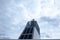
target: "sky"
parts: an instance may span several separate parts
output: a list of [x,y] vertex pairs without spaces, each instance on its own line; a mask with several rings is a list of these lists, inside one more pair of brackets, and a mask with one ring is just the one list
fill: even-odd
[[0,38],[6,38],[4,37],[11,39],[18,39],[18,38],[22,32],[25,27],[27,22],[33,20],[31,19],[35,19],[38,23],[39,27],[40,27],[41,39],[60,39],[60,0],[0,0]]

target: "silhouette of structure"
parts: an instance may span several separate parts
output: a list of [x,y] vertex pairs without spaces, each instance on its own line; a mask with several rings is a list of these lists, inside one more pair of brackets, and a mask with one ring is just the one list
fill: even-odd
[[37,23],[37,20],[36,22],[33,18],[33,20],[28,22],[24,30],[19,38],[20,39],[40,39],[40,31],[39,27]]

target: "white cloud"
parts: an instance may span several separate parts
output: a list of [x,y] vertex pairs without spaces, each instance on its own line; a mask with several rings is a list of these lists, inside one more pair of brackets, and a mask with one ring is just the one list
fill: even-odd
[[[8,32],[6,34],[9,35],[11,38],[16,38],[18,34],[20,31],[19,30],[21,30],[22,31],[27,21],[28,21],[34,18],[36,20],[38,21],[38,23],[41,23],[39,24],[41,28],[41,31],[43,33],[44,32],[45,33],[46,32],[47,34],[50,35],[50,34],[48,34],[49,32],[52,34],[50,37],[52,37],[52,38],[59,38],[59,33],[60,31],[56,30],[55,27],[53,27],[54,23],[56,20],[54,22],[53,21],[48,22],[50,20],[54,19],[54,18],[58,18],[57,15],[60,15],[60,9],[59,9],[60,8],[59,4],[60,5],[60,3],[59,0],[18,0],[16,1],[16,0],[11,0],[11,1],[8,1],[8,2],[3,0],[3,1],[1,0],[1,2],[0,2],[0,8],[1,10],[0,10],[1,16],[0,16],[0,25],[2,29],[7,30],[5,32]],[[39,20],[42,20],[40,18],[44,16],[51,18],[51,19],[47,20],[44,22],[44,21],[41,22]],[[55,22],[59,24],[59,22]],[[48,28],[50,28],[49,31]],[[4,28],[4,26],[6,27]],[[55,32],[55,34],[53,32]],[[56,37],[53,36],[56,36]],[[3,24],[1,25],[1,24]],[[48,26],[50,26],[48,27]],[[57,28],[58,29],[58,27]],[[7,28],[9,28],[7,29]],[[50,31],[50,30],[52,30]],[[55,34],[57,34],[55,35]],[[53,22],[53,23],[52,22]],[[52,23],[52,24],[51,24]],[[23,25],[24,25],[24,26]],[[23,26],[23,27],[22,26]],[[9,30],[8,30],[9,29]],[[55,30],[55,31],[54,31]],[[56,32],[55,31],[56,31]],[[13,33],[12,33],[13,32]],[[16,34],[16,35],[15,34]],[[44,34],[45,35],[45,34]],[[13,35],[13,36],[12,35]]]
[[46,16],[51,18],[55,18],[58,14],[59,16],[60,10],[55,7],[55,0],[46,0],[44,4],[44,1],[41,6],[42,6],[41,16],[42,14],[42,16]]

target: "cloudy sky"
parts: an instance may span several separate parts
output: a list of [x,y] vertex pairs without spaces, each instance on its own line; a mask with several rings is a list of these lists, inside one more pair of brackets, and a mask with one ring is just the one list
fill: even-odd
[[12,39],[17,39],[20,35],[24,28],[27,22],[33,19],[35,19],[37,21],[40,28],[41,35],[41,39],[59,39],[60,37],[60,0],[0,0],[0,38],[2,38],[6,37]]

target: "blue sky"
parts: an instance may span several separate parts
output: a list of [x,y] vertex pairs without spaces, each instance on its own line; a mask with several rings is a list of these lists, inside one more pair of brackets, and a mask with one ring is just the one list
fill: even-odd
[[12,39],[17,39],[20,35],[24,28],[27,22],[33,19],[34,18],[38,23],[40,28],[41,34],[41,38],[44,39],[59,39],[60,37],[60,0],[0,0],[0,35],[2,36],[6,36]]

